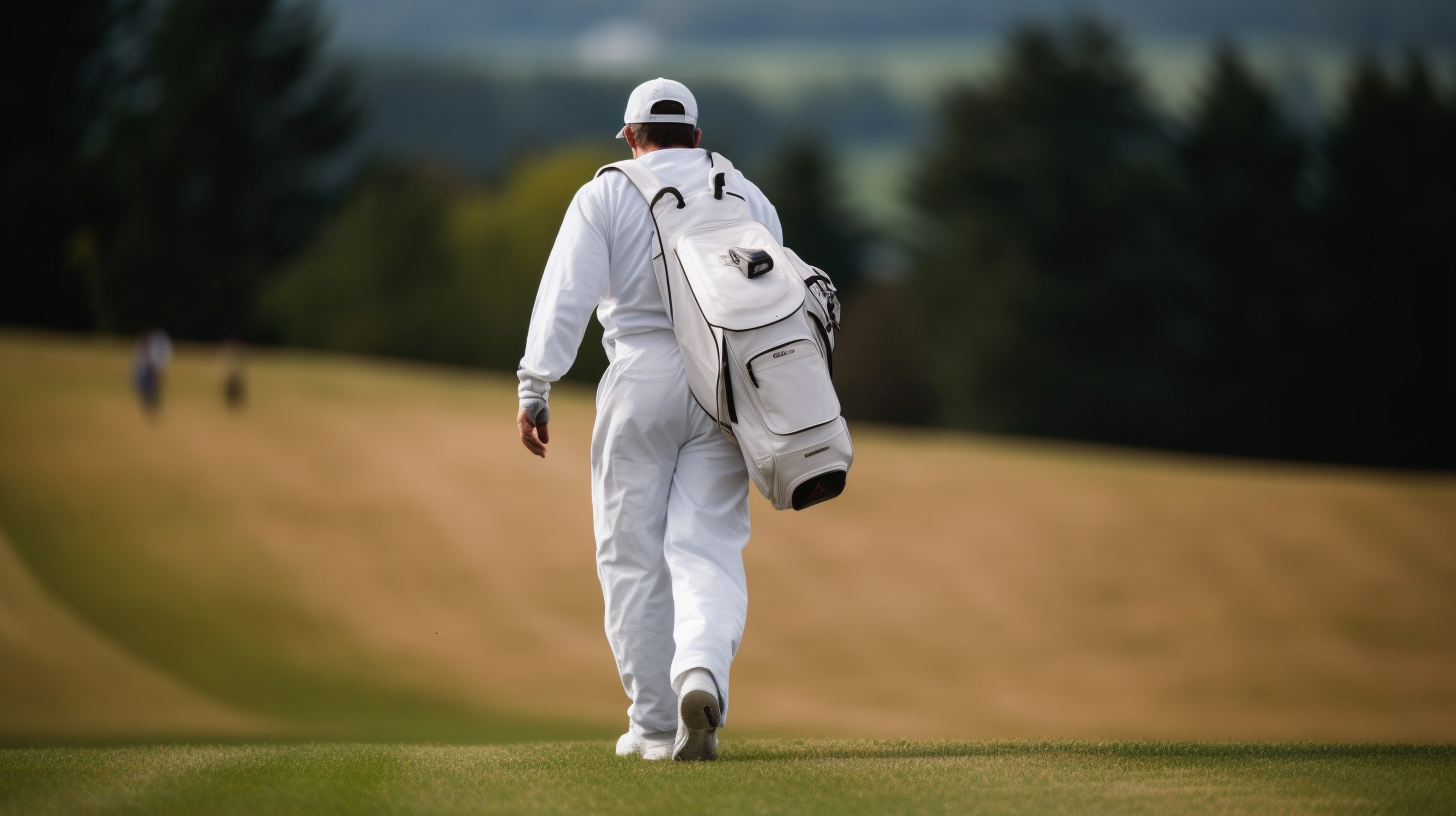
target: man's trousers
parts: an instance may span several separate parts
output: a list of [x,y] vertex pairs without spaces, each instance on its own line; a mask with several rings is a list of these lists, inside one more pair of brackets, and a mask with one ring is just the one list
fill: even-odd
[[655,738],[677,729],[677,699],[673,682],[691,668],[707,668],[717,681],[724,719],[728,710],[729,670],[745,627],[747,598],[742,551],[749,537],[748,476],[739,448],[724,437],[690,393],[675,335],[661,331],[617,339],[611,363],[599,386],[592,444],[592,484],[598,572],[605,599],[605,628],[626,693],[632,701],[628,711],[632,731]]

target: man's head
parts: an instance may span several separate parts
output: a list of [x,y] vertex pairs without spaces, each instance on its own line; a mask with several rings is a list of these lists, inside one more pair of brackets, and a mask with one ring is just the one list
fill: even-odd
[[626,139],[635,157],[657,149],[682,147],[695,148],[700,143],[701,132],[696,126],[698,110],[696,100],[686,86],[673,80],[658,78],[639,85],[629,98],[624,116],[624,126],[616,137]]

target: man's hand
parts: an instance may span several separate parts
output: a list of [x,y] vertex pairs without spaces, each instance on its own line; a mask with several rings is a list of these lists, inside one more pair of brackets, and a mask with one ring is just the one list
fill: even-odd
[[517,424],[522,442],[530,452],[542,458],[546,457],[546,447],[549,440],[548,426],[549,418],[549,409],[545,401],[533,399],[522,404],[518,413]]

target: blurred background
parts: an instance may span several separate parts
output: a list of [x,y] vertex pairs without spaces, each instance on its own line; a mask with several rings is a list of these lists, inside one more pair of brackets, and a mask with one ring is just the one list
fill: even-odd
[[586,470],[593,384],[606,365],[595,323],[554,402],[553,459],[529,461],[513,437],[513,379],[541,269],[573,191],[625,150],[613,138],[630,88],[657,75],[685,81],[699,99],[705,145],[732,158],[777,204],[788,245],[836,279],[847,313],[835,380],[860,448],[850,500],[787,516],[757,502],[749,565],[755,600],[735,685],[742,732],[902,737],[1456,739],[1456,214],[1456,6],[1436,0],[899,3],[485,2],[478,0],[70,0],[23,5],[4,29],[0,273],[0,742],[347,736],[475,740],[614,735],[625,705],[599,625]]

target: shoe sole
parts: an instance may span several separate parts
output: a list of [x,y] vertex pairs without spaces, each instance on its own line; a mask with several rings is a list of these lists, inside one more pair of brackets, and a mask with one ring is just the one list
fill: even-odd
[[716,730],[721,719],[717,696],[706,691],[694,690],[684,695],[680,703],[680,712],[686,731],[686,740],[675,750],[673,758],[678,761],[713,761],[717,759],[717,745]]

